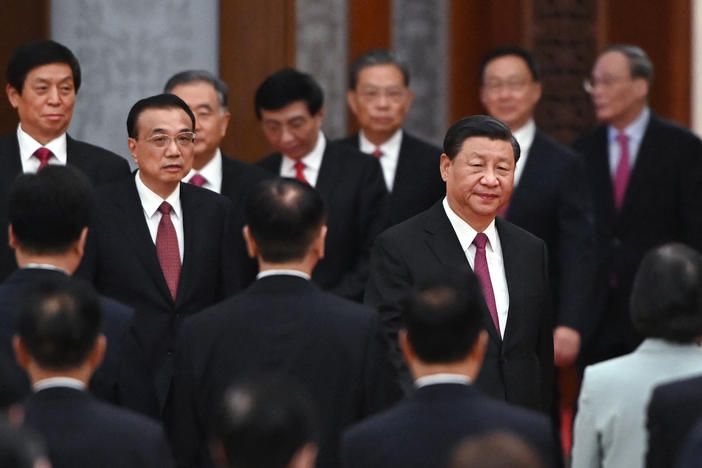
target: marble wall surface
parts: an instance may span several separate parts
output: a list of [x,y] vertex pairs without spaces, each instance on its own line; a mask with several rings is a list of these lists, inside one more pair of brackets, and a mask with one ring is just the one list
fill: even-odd
[[115,2],[108,0],[51,0],[51,35],[53,39],[68,46],[78,58],[82,66],[83,83],[78,93],[74,115],[69,131],[72,136],[107,148],[131,160],[127,149],[125,124],[128,111],[138,99],[161,92],[166,80],[173,74],[184,69],[201,68],[217,73],[218,63],[219,21],[219,0],[200,0],[196,2],[185,0],[122,0]]

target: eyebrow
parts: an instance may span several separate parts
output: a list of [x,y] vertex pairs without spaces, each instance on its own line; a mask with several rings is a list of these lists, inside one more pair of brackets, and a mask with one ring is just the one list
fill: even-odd
[[208,103],[203,103],[196,105],[196,109],[203,109],[210,110],[214,110],[212,106]]

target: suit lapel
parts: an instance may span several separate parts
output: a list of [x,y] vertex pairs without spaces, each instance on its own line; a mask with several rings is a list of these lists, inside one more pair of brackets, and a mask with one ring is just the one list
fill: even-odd
[[621,210],[619,211],[617,220],[618,224],[628,225],[627,218],[631,212],[632,208],[632,200],[643,200],[647,198],[639,195],[642,192],[650,190],[650,185],[646,182],[652,180],[651,173],[655,174],[656,168],[656,159],[666,152],[659,147],[660,142],[666,139],[657,138],[655,134],[657,129],[657,118],[652,112],[650,118],[636,156],[636,161],[630,175]]
[[180,194],[184,236],[184,253],[181,271],[176,298],[176,306],[182,303],[189,294],[189,288],[198,282],[192,277],[198,273],[194,269],[193,263],[197,263],[194,240],[201,237],[195,233],[197,227],[197,216],[193,215],[197,212],[199,203],[197,199],[191,195],[191,187],[181,183],[181,190]]
[[343,174],[343,168],[336,156],[331,142],[327,140],[326,145],[318,175],[315,187],[320,193],[329,206],[334,206],[333,199],[341,177]]
[[508,229],[507,222],[497,217],[496,222],[496,227],[500,238],[505,274],[509,297],[508,317],[507,322],[503,327],[503,339],[508,338],[513,334],[511,324],[517,320],[509,318],[515,314],[519,314],[525,299],[524,296],[525,291],[523,287],[525,275],[529,274],[528,268],[526,269],[520,252],[517,243],[512,240],[511,231]]
[[[396,192],[403,193],[403,188],[405,184],[405,181],[410,180],[413,173],[417,171],[416,167],[412,164],[415,159],[412,156],[412,146],[407,134],[403,131],[401,144],[398,156],[397,166],[393,183],[393,191]],[[410,186],[405,190],[411,190]]]
[[116,206],[114,217],[117,225],[121,226],[131,248],[135,250],[137,257],[156,284],[161,293],[171,301],[173,300],[158,260],[156,249],[144,217],[143,208],[136,187],[134,179],[130,178],[118,186],[122,192],[121,196],[111,197]]
[[609,149],[606,126],[601,126],[597,130],[594,140],[594,146],[589,158],[591,158],[590,165],[592,168],[592,195],[595,205],[600,207],[599,211],[601,212],[608,225],[613,225],[616,215],[614,204],[613,185],[609,165]]
[[[430,210],[430,216],[425,226],[425,241],[430,250],[434,253],[442,266],[463,269],[470,269],[470,265],[453,228],[445,213],[442,202],[437,202]],[[487,306],[485,306],[483,312],[483,322],[486,329],[491,337],[498,342],[502,341],[494,325]]]
[[535,133],[534,139],[528,154],[525,166],[519,181],[509,202],[507,218],[518,217],[524,205],[524,201],[532,194],[538,192],[538,188],[534,187],[534,183],[543,177],[544,172],[548,172],[549,168],[545,166],[543,159],[540,157],[543,153],[543,141],[538,128]]

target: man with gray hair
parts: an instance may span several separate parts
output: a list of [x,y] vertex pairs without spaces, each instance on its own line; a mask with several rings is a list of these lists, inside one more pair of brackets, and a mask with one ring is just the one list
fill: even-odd
[[589,339],[583,345],[583,364],[590,364],[625,354],[634,350],[642,338],[634,329],[629,314],[629,298],[635,273],[644,254],[652,248],[668,242],[679,241],[701,250],[702,244],[702,141],[690,131],[655,114],[647,105],[653,78],[653,67],[646,53],[637,46],[620,44],[608,47],[599,56],[593,68],[591,77],[585,81],[585,88],[591,95],[597,119],[603,124],[575,140],[574,148],[582,154],[592,191],[595,229],[595,248],[594,257],[596,269],[592,306],[593,315]]
[[212,190],[225,196],[232,200],[232,229],[238,241],[236,265],[242,270],[239,275],[242,280],[242,287],[248,285],[254,278],[257,272],[257,263],[246,254],[243,238],[240,233],[243,226],[243,218],[242,209],[245,198],[251,186],[260,180],[271,176],[267,171],[223,154],[220,147],[227,130],[231,115],[228,109],[228,86],[219,78],[206,70],[186,70],[173,75],[165,85],[164,92],[177,95],[190,107],[196,117],[195,137],[193,167],[185,177],[184,181]]

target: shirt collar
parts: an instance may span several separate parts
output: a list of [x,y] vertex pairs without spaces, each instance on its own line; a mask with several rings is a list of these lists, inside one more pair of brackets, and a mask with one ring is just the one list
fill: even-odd
[[18,126],[17,133],[18,142],[20,150],[20,157],[23,162],[29,160],[37,149],[44,147],[48,148],[59,161],[64,165],[67,163],[67,142],[66,133],[64,133],[58,137],[44,145],[42,145],[31,136],[23,130],[20,122]]
[[359,147],[360,151],[371,155],[377,147],[382,151],[384,155],[394,155],[399,154],[403,133],[401,127],[387,140],[378,146],[369,141],[362,130],[359,133]]
[[[468,250],[478,232],[453,211],[449,205],[446,196],[442,202],[446,214],[458,238],[464,253]],[[488,248],[494,251],[497,245],[497,233],[494,218],[484,231],[488,239],[487,249]]]
[[535,136],[536,126],[534,120],[530,119],[525,125],[516,130],[511,133],[517,141],[520,147],[521,156],[527,153],[530,147],[533,142]]
[[180,219],[182,215],[180,199],[180,184],[177,184],[174,190],[165,200],[148,188],[143,182],[140,177],[140,173],[138,170],[135,176],[136,187],[145,213],[148,218],[152,218],[164,200],[172,206],[172,214]]
[[299,270],[289,269],[269,269],[260,272],[257,274],[256,279],[260,279],[271,276],[282,275],[296,276],[307,280],[311,280],[311,276],[306,273]]
[[464,384],[466,385],[471,383],[471,379],[467,375],[452,373],[438,373],[421,377],[415,380],[414,384],[416,388],[424,387],[429,385],[444,384],[448,383],[455,384]]
[[198,171],[193,168],[190,171],[183,180],[187,182],[196,174],[202,175],[207,181],[207,187],[211,186],[216,191],[220,190],[222,178],[222,156],[221,151],[218,147],[213,158]]
[[53,377],[40,380],[34,383],[32,387],[35,393],[45,389],[57,387],[66,387],[71,388],[82,391],[86,389],[86,385],[81,381],[73,378],[67,377]]
[[[315,146],[312,151],[299,160],[305,164],[305,166],[313,170],[318,171],[321,165],[326,145],[326,139],[322,131],[320,130]],[[283,155],[283,163],[291,169],[297,161],[285,155]]]
[[55,271],[63,273],[69,276],[72,276],[68,271],[55,265],[49,264],[29,263],[20,269],[38,269]]
[[616,138],[619,133],[624,133],[629,139],[638,141],[642,140],[644,134],[650,117],[650,110],[648,107],[644,107],[643,111],[639,115],[631,124],[624,128],[621,132],[612,126],[608,124],[608,137],[610,143],[616,142]]

